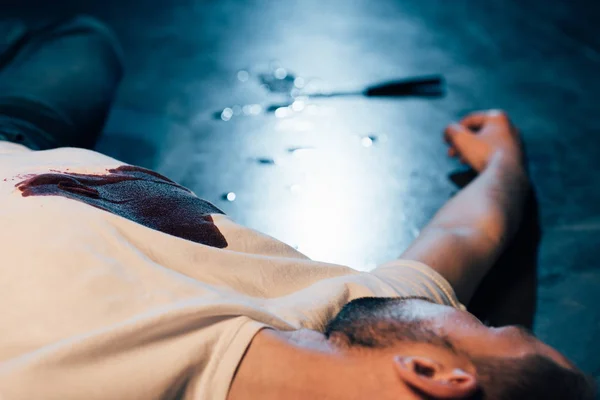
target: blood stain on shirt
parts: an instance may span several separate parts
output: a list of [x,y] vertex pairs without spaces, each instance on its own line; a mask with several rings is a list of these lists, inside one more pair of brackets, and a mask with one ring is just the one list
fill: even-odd
[[35,175],[15,185],[20,190],[23,197],[36,196],[60,196],[79,201],[122,217],[158,231],[198,243],[219,248],[227,248],[227,241],[213,222],[211,214],[223,214],[223,212],[210,203],[199,198],[188,189],[153,171],[138,167],[126,165],[113,169],[107,170],[108,174],[82,174],[58,171]]

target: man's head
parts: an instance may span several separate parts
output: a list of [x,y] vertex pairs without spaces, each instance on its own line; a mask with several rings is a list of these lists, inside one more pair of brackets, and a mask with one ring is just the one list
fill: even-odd
[[433,303],[426,299],[412,297],[395,299],[387,298],[361,298],[348,303],[328,325],[325,334],[329,341],[339,347],[360,352],[385,352],[394,355],[394,365],[398,378],[415,391],[426,398],[443,399],[491,399],[495,400],[544,399],[594,399],[594,387],[593,380],[581,373],[562,355],[537,339],[525,329],[519,327],[491,328],[484,325],[476,318],[467,312]]

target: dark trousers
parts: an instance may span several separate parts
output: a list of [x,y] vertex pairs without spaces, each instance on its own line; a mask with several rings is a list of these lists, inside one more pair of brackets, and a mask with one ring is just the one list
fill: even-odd
[[39,29],[28,31],[13,41],[0,57],[0,139],[22,144],[34,150],[44,150],[59,147],[70,147],[93,148],[102,130],[117,88],[123,73],[121,49],[113,33],[104,25],[90,17],[77,17]]

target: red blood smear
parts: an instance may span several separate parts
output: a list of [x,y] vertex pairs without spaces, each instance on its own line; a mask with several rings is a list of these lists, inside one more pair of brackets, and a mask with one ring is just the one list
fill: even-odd
[[16,185],[23,197],[34,196],[60,196],[79,201],[139,223],[145,226],[171,235],[213,247],[222,248],[227,247],[227,241],[215,225],[210,214],[223,214],[223,212],[210,203],[197,197],[190,191],[156,172],[133,166],[122,166],[108,171],[106,175],[93,175],[59,172],[36,175]]

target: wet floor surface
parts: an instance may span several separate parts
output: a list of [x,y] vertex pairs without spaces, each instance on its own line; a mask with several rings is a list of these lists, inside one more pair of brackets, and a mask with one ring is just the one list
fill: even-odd
[[[35,23],[81,11],[102,18],[115,29],[126,50],[127,75],[98,150],[132,164],[153,169],[195,191],[240,222],[282,240],[314,258],[366,270],[401,253],[438,208],[458,189],[448,175],[462,167],[446,157],[440,133],[446,124],[473,110],[490,107],[507,109],[523,132],[538,198],[542,236],[539,252],[520,261],[508,260],[510,274],[520,276],[516,284],[506,281],[506,288],[491,285],[478,297],[495,304],[491,320],[512,322],[515,308],[536,309],[535,333],[564,352],[588,372],[600,377],[600,302],[597,234],[600,230],[600,119],[596,98],[599,92],[600,42],[595,25],[600,8],[587,1],[558,1],[548,8],[543,0],[473,2],[465,0],[347,1],[252,1],[148,0],[125,2],[113,0],[48,2],[25,0],[4,6],[3,15]],[[444,98],[377,99],[354,96],[303,98],[306,93],[357,92],[374,83],[398,78],[443,74],[448,92]],[[535,229],[525,230],[524,241],[534,236]],[[537,260],[538,270],[526,275]]]

